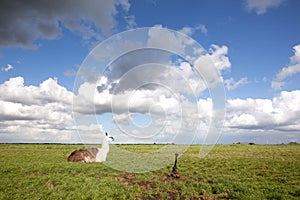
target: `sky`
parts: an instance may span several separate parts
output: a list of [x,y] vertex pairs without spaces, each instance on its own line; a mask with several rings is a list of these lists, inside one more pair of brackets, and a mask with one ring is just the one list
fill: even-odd
[[277,143],[300,142],[300,2],[296,0],[243,0],[239,1],[203,0],[160,0],[71,0],[41,1],[3,0],[0,5],[0,142],[98,143],[103,133],[108,132],[116,138],[116,143],[234,143],[238,142]]

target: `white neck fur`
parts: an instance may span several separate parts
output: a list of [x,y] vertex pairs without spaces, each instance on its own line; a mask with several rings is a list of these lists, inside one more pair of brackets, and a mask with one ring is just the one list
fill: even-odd
[[100,148],[98,148],[98,152],[96,156],[96,162],[101,162],[106,161],[106,158],[109,151],[109,144],[108,140],[106,136],[105,135],[102,141],[102,147]]

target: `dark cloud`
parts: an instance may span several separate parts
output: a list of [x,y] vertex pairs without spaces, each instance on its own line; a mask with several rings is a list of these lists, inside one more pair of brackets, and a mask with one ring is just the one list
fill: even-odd
[[7,115],[1,114],[0,117],[0,121],[7,121],[22,120],[35,120],[36,118],[31,116],[27,116],[11,115]]
[[[109,67],[109,69],[105,75],[108,79],[108,83],[111,87],[110,92],[122,93],[127,90],[142,89],[141,86],[145,89],[145,84],[153,82],[161,82],[164,74],[168,72],[167,65],[170,61],[172,54],[166,51],[155,49],[148,48],[144,49],[140,49],[121,56],[112,63]],[[150,86],[146,89],[153,89],[157,88],[152,85],[150,88]],[[99,93],[103,89],[103,85],[101,88],[98,88]],[[121,84],[116,84],[116,82],[121,80]],[[119,87],[115,88],[116,85]]]
[[118,12],[117,8],[120,7],[127,12],[130,6],[127,0],[113,0],[109,1],[105,0],[93,0],[89,1],[79,0],[57,0],[53,1],[43,0],[2,0],[0,4],[0,46],[4,47],[15,46],[26,48],[33,48],[37,46],[33,43],[37,38],[50,39],[57,38],[62,32],[61,28],[64,27],[73,32],[76,32],[82,36],[84,40],[98,40],[104,35],[108,34],[115,27],[116,23],[114,17]]

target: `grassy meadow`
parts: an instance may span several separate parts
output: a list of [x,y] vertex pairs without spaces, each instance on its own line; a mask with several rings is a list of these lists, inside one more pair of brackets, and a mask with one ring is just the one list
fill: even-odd
[[[85,146],[79,145],[47,144],[0,144],[0,199],[206,199],[210,200],[219,199],[300,199],[300,145],[243,145],[239,144],[229,145],[216,145],[206,158],[200,159],[198,155],[200,146],[193,145],[178,159],[178,171],[180,175],[179,180],[167,176],[172,170],[173,163],[159,170],[152,172],[135,174],[114,170],[101,163],[68,163],[66,160],[69,154],[74,150]],[[144,152],[158,147],[158,145],[122,145],[121,148],[131,149],[135,152]]]

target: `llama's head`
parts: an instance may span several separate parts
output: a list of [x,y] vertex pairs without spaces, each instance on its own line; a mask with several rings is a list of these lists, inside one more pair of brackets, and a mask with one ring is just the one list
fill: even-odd
[[110,142],[114,141],[114,137],[108,135],[107,131],[105,134],[106,140]]

